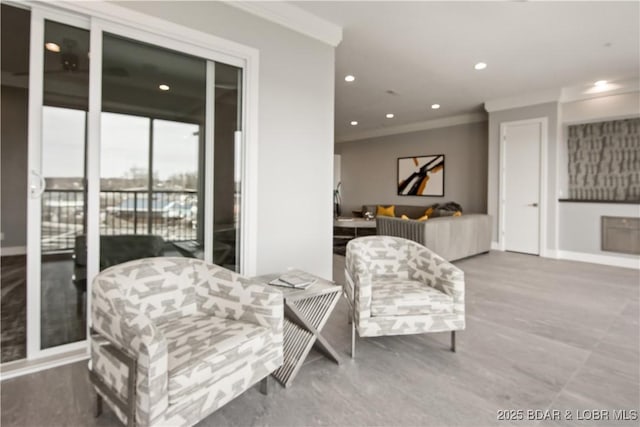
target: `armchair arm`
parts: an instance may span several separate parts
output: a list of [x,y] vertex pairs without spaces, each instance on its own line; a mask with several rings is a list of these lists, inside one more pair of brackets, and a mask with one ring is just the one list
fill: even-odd
[[92,326],[94,330],[113,344],[137,360],[136,409],[136,423],[143,425],[149,425],[153,419],[164,412],[168,406],[168,358],[165,338],[147,316],[137,310],[130,300],[124,296],[115,282],[116,276],[99,276],[94,279],[92,289]]
[[223,318],[245,321],[269,328],[276,334],[282,335],[284,311],[283,297],[281,292],[254,280],[248,279],[240,275],[216,265],[199,263],[196,266],[196,297],[199,310]]
[[[371,317],[372,281],[372,277],[360,254],[355,250],[347,250],[345,265],[345,277],[346,281],[344,290],[349,300],[352,304],[356,319]],[[352,245],[352,241],[347,245]]]
[[416,244],[413,255],[409,263],[411,277],[415,280],[419,280],[428,285],[444,293],[453,297],[455,313],[464,313],[464,296],[465,292],[464,273],[463,271],[426,247]]
[[371,275],[366,273],[360,273],[345,269],[345,279],[346,277],[345,291],[349,300],[353,305],[354,314],[357,322],[358,320],[371,317],[371,311],[372,290]]

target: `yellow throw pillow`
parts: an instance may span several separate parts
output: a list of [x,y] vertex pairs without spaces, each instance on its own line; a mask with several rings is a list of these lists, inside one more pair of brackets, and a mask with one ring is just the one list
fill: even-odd
[[405,220],[409,220],[410,219],[407,215],[403,214],[401,217],[401,219]]
[[459,217],[463,214],[462,213],[461,211],[457,211],[452,215],[455,217]]
[[425,212],[424,215],[426,216],[430,216],[432,215],[434,210],[433,207],[429,207]]
[[429,216],[428,215],[424,215],[416,220],[420,221],[424,221],[428,220]]
[[376,215],[379,216],[384,216],[395,217],[395,205],[393,205],[386,207],[379,205],[378,204]]

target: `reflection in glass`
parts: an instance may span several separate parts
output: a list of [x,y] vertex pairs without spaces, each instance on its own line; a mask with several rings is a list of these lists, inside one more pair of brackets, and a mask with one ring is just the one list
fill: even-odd
[[[0,214],[3,247],[26,247],[27,218],[28,122],[28,103],[29,91],[28,84],[30,11],[2,4],[0,16],[1,46],[1,66],[2,72],[0,102],[1,121],[0,132],[0,169],[2,176],[0,180],[1,190]],[[26,292],[26,254],[7,255],[3,251],[0,272],[0,354],[0,364],[26,358]]]
[[241,130],[239,125],[241,112],[239,106],[241,74],[241,69],[224,64],[216,63],[215,68],[215,136],[214,173],[214,262],[234,271],[239,271],[239,241],[240,188],[239,159],[241,154],[239,150],[240,141],[237,132]]
[[103,40],[103,97],[101,163],[101,244],[100,267],[105,268],[113,264],[144,257],[166,255],[202,257],[204,253],[204,242],[199,236],[198,228],[204,225],[198,221],[198,212],[204,205],[198,203],[204,171],[203,140],[206,76],[206,61],[198,58],[106,33]]
[[44,49],[44,105],[42,113],[42,175],[46,184],[41,200],[41,248],[42,254],[41,277],[41,348],[43,349],[86,339],[85,299],[86,295],[86,277],[78,273],[77,264],[80,260],[77,252],[76,241],[85,234],[86,217],[85,212],[86,188],[85,184],[86,116],[88,103],[89,31],[50,21],[45,21],[45,43],[54,43],[60,47],[59,52]]

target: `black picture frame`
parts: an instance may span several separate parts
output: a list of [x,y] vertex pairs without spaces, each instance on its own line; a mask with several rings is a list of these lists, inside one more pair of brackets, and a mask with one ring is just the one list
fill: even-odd
[[445,154],[435,154],[433,155],[426,155],[406,157],[399,157],[397,160],[397,195],[402,196],[427,197],[444,197],[445,191]]

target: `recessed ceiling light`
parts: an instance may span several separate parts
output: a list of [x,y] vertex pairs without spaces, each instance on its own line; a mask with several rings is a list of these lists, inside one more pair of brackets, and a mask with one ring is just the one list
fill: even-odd
[[386,116],[386,118],[390,118],[388,119],[394,118],[394,114],[392,113],[387,113]]
[[346,77],[344,78],[346,82],[351,82],[355,81],[355,77],[352,75],[346,75],[348,76],[344,76]]
[[594,87],[595,86],[599,88],[603,88],[607,87],[608,83],[606,80],[599,80],[594,83]]
[[432,104],[431,107],[433,109],[439,109],[441,107],[440,104]]
[[164,91],[168,91],[170,88],[171,87],[165,84],[161,84],[158,86],[160,90]]
[[46,43],[45,44],[45,48],[48,50],[52,52],[60,52],[60,46],[57,44],[52,42],[48,42]]
[[487,64],[483,62],[479,62],[474,65],[475,70],[482,70],[487,68]]
[[352,121],[349,123],[353,126],[354,126],[358,125],[358,121]]

